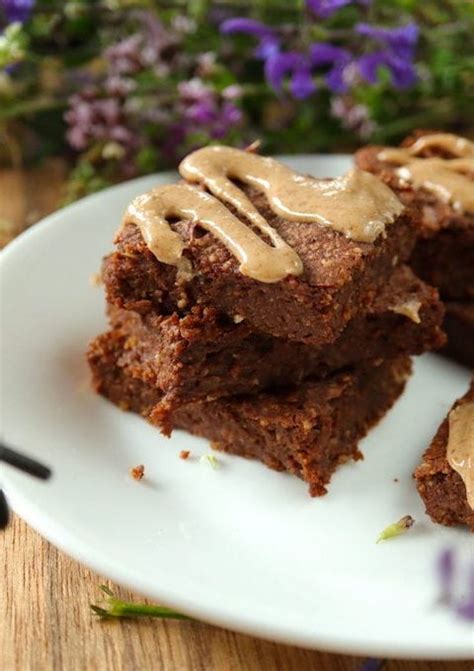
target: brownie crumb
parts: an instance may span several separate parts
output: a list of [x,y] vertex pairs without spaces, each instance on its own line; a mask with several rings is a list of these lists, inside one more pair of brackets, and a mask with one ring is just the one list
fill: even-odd
[[179,454],[179,458],[185,460],[187,460],[190,455],[190,451],[186,450],[181,450]]
[[145,469],[144,465],[140,464],[132,468],[130,468],[130,474],[133,479],[137,481],[139,481],[144,477]]

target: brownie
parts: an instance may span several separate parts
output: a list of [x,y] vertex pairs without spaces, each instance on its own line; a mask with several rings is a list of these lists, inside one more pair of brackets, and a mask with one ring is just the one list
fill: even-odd
[[[165,393],[161,403],[171,411],[180,403],[207,400],[235,394],[254,393],[266,388],[296,385],[308,377],[323,377],[332,371],[364,361],[394,357],[400,354],[417,354],[440,347],[445,340],[441,327],[444,312],[436,291],[419,280],[405,265],[396,270],[368,313],[356,316],[334,343],[319,347],[251,331],[245,322],[237,324],[225,319],[212,308],[195,306],[187,316],[160,317],[153,312],[142,314],[113,307],[109,312],[112,327],[126,337],[121,363],[127,366],[131,374],[159,387]],[[418,309],[410,316],[410,306]],[[402,313],[408,308],[408,316]]]
[[[307,482],[312,497],[324,494],[331,475],[341,462],[363,458],[358,448],[358,442],[389,408],[401,393],[410,372],[410,359],[404,356],[379,362],[378,365],[364,366],[334,374],[324,380],[303,382],[298,388],[277,393],[262,393],[251,396],[244,395],[207,402],[184,404],[174,414],[174,426],[209,439],[215,448],[237,455],[258,459],[273,469],[293,473]],[[147,381],[133,376],[127,366],[120,363],[126,337],[116,331],[111,331],[96,339],[90,346],[88,355],[93,374],[93,382],[96,390],[122,408],[140,413],[160,426],[160,389]]]
[[410,265],[419,277],[428,283],[438,288],[442,297],[448,300],[474,300],[474,221],[471,229],[443,229],[434,237],[419,240],[410,259]]
[[448,337],[448,343],[442,351],[452,358],[469,367],[474,368],[474,301],[469,302],[445,302],[446,313],[443,327]]
[[357,242],[330,228],[319,225],[285,220],[274,214],[262,193],[243,184],[242,189],[268,222],[301,258],[304,268],[302,276],[288,276],[279,282],[267,283],[254,280],[242,274],[235,259],[223,244],[209,232],[188,221],[171,224],[186,242],[185,253],[192,263],[195,275],[186,282],[181,281],[174,266],[161,263],[149,250],[138,228],[132,224],[125,225],[116,236],[116,251],[104,260],[103,275],[108,301],[118,307],[138,312],[143,315],[152,312],[162,315],[188,314],[194,305],[210,306],[237,322],[245,321],[250,329],[278,337],[316,345],[332,342],[354,316],[372,304],[380,288],[384,286],[394,267],[408,258],[414,245],[415,233],[408,211],[386,227],[386,235],[381,235],[372,243]]
[[[378,156],[385,147],[379,146],[369,146],[359,150],[355,156],[356,163],[360,168],[375,174],[394,190],[405,205],[410,206],[417,226],[419,238],[410,262],[414,270],[424,281],[439,288],[442,296],[448,300],[469,300],[474,298],[474,215],[457,211],[451,204],[442,201],[430,191],[412,188],[410,184],[401,180],[396,171],[398,166],[387,161],[381,161]],[[433,133],[433,131],[418,131],[403,141],[402,146],[408,146],[414,143],[420,136]],[[448,158],[441,152],[431,148],[420,155],[427,158],[437,156]]]
[[[431,444],[424,454],[420,465],[414,473],[419,493],[425,504],[427,514],[436,522],[447,526],[466,525],[474,532],[474,512],[467,501],[465,485],[461,477],[449,464],[446,457],[447,446],[449,437],[449,420],[447,416],[440,426]],[[474,378],[469,391],[454,404],[453,408],[468,402],[474,402]]]

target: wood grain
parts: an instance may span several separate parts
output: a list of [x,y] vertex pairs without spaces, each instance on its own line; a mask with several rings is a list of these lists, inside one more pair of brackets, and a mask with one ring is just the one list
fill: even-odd
[[[118,588],[62,554],[29,528],[18,517],[0,537],[0,601],[7,615],[0,628],[0,668],[4,671],[56,670],[67,671],[139,670],[188,671],[355,671],[361,666],[361,660],[274,644],[195,622],[143,620],[115,621],[98,621],[90,611],[89,604],[100,601],[99,584],[105,582],[124,599],[135,599],[139,597]],[[383,671],[473,671],[470,662],[440,663],[388,661]]]
[[[101,600],[98,585],[105,582],[119,595],[127,599],[139,599],[84,568],[54,548],[15,516],[8,530],[0,533],[0,671],[241,671],[357,671],[363,661],[356,658],[305,650],[264,641],[196,622],[144,620],[112,621],[105,622],[97,620],[88,606]],[[0,171],[0,246],[36,219],[54,209],[59,201],[64,170],[61,161],[43,167],[38,173],[15,173],[11,171]],[[471,662],[408,662],[391,660],[384,667],[384,671],[474,671]]]

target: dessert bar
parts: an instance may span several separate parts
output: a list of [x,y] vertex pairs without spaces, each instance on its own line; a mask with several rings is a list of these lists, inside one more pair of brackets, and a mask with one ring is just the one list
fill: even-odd
[[366,311],[388,279],[394,267],[409,257],[416,239],[412,219],[391,190],[370,174],[357,169],[345,176],[334,180],[319,180],[298,175],[275,160],[224,147],[208,147],[192,154],[180,167],[182,175],[199,182],[200,186],[185,184],[162,186],[134,201],[128,209],[116,240],[116,250],[102,264],[108,303],[146,315],[151,311],[161,315],[186,314],[196,305],[209,306],[225,314],[236,323],[245,322],[250,329],[282,338],[319,345],[334,341],[349,321],[361,311]]
[[474,532],[474,378],[466,395],[457,401],[439,428],[431,444],[423,456],[422,462],[414,474],[419,492],[425,504],[427,513],[435,522],[449,526],[465,524]]

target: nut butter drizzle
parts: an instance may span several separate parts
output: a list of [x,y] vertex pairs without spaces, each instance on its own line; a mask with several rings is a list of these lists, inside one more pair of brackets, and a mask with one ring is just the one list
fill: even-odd
[[[403,179],[412,183],[415,188],[423,188],[434,193],[443,201],[451,203],[456,210],[474,213],[474,185],[468,174],[474,175],[474,143],[464,138],[451,134],[433,134],[419,137],[413,145],[406,148],[390,149],[384,149],[379,153],[378,159],[400,165],[396,173]],[[432,148],[441,149],[455,158],[447,158],[431,157],[425,158],[418,156],[423,152]]]
[[228,147],[212,146],[195,151],[182,161],[179,167],[180,174],[189,181],[203,183],[214,196],[230,204],[241,214],[262,230],[269,226],[242,190],[230,180],[235,179],[254,187],[266,195],[269,205],[275,214],[288,220],[317,223],[330,227],[357,241],[372,243],[385,229],[385,225],[392,222],[401,212],[403,207],[393,192],[370,173],[355,169],[350,171],[344,176],[329,180],[319,180],[301,175],[274,159]]
[[461,477],[465,485],[468,504],[474,511],[474,401],[460,404],[451,411],[449,415],[449,436],[447,450],[447,460],[449,464]]
[[[263,282],[277,282],[289,275],[299,275],[304,271],[301,259],[259,212],[241,189],[230,180],[235,179],[255,187],[266,195],[270,208],[278,215],[288,220],[318,223],[332,228],[357,241],[372,242],[385,232],[385,226],[397,218],[403,209],[402,204],[390,189],[371,174],[356,169],[342,177],[324,181],[300,175],[275,160],[232,148],[213,146],[192,152],[179,166],[180,173],[189,182],[205,186],[210,193],[190,184],[178,184],[161,186],[135,199],[125,214],[124,223],[133,223],[138,226],[149,249],[161,262],[177,266],[179,275],[184,279],[192,275],[191,262],[183,254],[186,242],[169,226],[168,219],[174,217],[193,222],[213,233],[239,261],[242,274]],[[267,243],[247,224],[232,213],[225,204],[232,206],[250,224],[264,234],[271,243]]]
[[173,184],[159,187],[133,201],[126,213],[125,222],[132,222],[138,226],[149,249],[160,262],[178,266],[178,270],[184,278],[192,274],[191,262],[183,254],[185,243],[178,233],[172,230],[167,221],[168,217],[178,217],[183,220],[189,220],[212,232],[235,256],[240,263],[240,270],[243,274],[263,282],[276,282],[291,274],[299,275],[302,271],[301,261],[292,248],[283,241],[273,229],[265,222],[265,229],[273,243],[273,247],[264,242],[244,223],[234,216],[226,206],[217,199],[196,187],[186,184]]

